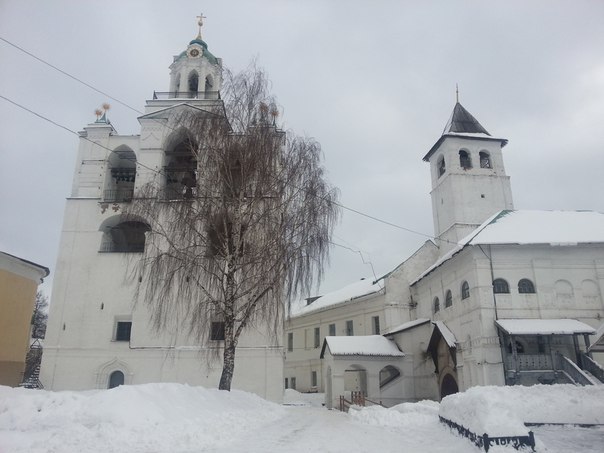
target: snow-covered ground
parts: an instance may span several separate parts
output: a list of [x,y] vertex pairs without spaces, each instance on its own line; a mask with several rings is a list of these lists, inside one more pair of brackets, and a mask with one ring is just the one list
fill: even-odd
[[[354,408],[347,414],[322,408],[322,394],[301,394],[292,390],[285,391],[284,406],[268,402],[254,395],[238,391],[224,392],[177,384],[148,384],[136,386],[123,386],[110,390],[79,392],[52,392],[0,387],[0,453],[85,452],[181,453],[206,452],[383,452],[476,452],[481,451],[465,439],[460,437],[437,420],[441,404],[429,401],[402,404],[389,409],[378,407]],[[544,426],[535,429],[539,452],[548,453],[575,451],[601,453],[604,449],[604,429]],[[576,400],[577,407],[595,407],[589,400],[604,400],[590,390],[567,386],[549,386],[538,390],[539,395],[531,396],[530,389],[520,388],[523,393],[518,397],[506,397],[508,408],[500,413],[500,418],[514,416],[514,408],[521,410],[534,397],[544,413],[561,412],[556,405],[557,395],[564,393],[569,394],[567,401]],[[459,402],[464,417],[471,417],[469,408],[478,401],[499,400],[498,387],[474,391],[485,395]],[[545,404],[543,399],[549,390],[552,397]],[[491,409],[496,413],[498,405],[494,404]],[[515,451],[499,449],[490,451]]]

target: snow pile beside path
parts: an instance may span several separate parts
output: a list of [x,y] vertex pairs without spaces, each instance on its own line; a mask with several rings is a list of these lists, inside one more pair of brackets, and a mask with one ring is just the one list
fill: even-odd
[[352,418],[363,423],[375,426],[403,427],[408,428],[417,425],[423,425],[437,419],[439,408],[439,403],[432,401],[427,400],[416,403],[403,403],[390,408],[384,408],[380,406],[371,406],[367,407],[351,406],[348,414]]
[[29,453],[54,451],[67,453],[72,452],[135,452],[191,450],[223,445],[243,433],[280,418],[283,414],[284,409],[255,395],[240,391],[227,392],[177,384],[147,384],[134,386],[123,386],[110,390],[79,392],[54,392],[0,387],[0,451],[23,452]]
[[324,406],[325,400],[325,393],[302,393],[297,391],[293,389],[286,389],[284,392],[283,403],[284,405],[293,406],[307,406],[320,407]]
[[463,393],[450,395],[442,400],[440,408],[441,416],[467,428],[477,434],[487,433],[492,436],[526,435],[528,430],[523,423],[557,423],[580,424],[604,424],[604,386],[544,385],[537,385],[529,387],[520,386],[484,387],[473,387]]

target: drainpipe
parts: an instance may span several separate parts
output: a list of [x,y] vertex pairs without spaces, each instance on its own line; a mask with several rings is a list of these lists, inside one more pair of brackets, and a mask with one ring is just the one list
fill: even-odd
[[478,245],[478,246],[484,255],[488,258],[490,267],[492,290],[494,306],[495,314],[495,320],[498,320],[498,316],[497,305],[496,297],[493,286],[494,276],[493,265],[492,256],[491,245],[489,244],[488,246],[489,252],[488,256],[483,250],[481,245]]

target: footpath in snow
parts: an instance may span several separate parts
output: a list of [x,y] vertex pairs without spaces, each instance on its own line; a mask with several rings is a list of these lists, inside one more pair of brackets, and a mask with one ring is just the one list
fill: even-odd
[[[350,453],[379,451],[383,453],[404,451],[422,453],[479,452],[478,448],[438,421],[439,412],[450,410],[457,414],[459,421],[472,419],[475,415],[497,425],[506,424],[534,400],[541,408],[542,414],[557,412],[556,401],[561,394],[569,395],[567,401],[576,400],[576,408],[587,407],[582,416],[592,410],[588,399],[604,401],[604,395],[583,392],[580,387],[558,386],[535,387],[535,395],[525,388],[520,388],[521,396],[499,395],[500,389],[507,393],[517,388],[480,388],[458,402],[459,410],[451,409],[432,401],[402,404],[389,409],[379,407],[353,408],[348,414],[327,410],[321,406],[322,395],[305,395],[290,390],[286,391],[283,405],[268,402],[254,395],[240,391],[224,392],[177,384],[148,384],[135,386],[122,386],[115,389],[81,392],[54,392],[0,387],[0,453],[40,453],[111,452],[156,453],[230,452],[346,452]],[[535,429],[538,452],[551,453],[574,451],[592,453],[604,451],[604,430],[546,426]],[[503,402],[507,405],[499,416],[493,416]],[[482,407],[486,402],[491,405],[486,416]],[[499,447],[490,451],[516,451]]]

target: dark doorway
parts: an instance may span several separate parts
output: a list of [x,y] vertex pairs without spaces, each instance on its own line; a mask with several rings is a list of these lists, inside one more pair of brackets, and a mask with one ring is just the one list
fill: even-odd
[[109,389],[117,387],[124,384],[124,376],[123,372],[119,371],[115,371],[111,373],[109,380],[109,385],[108,387]]
[[441,399],[448,395],[456,393],[459,391],[457,383],[454,377],[450,374],[446,374],[442,381],[441,386]]

